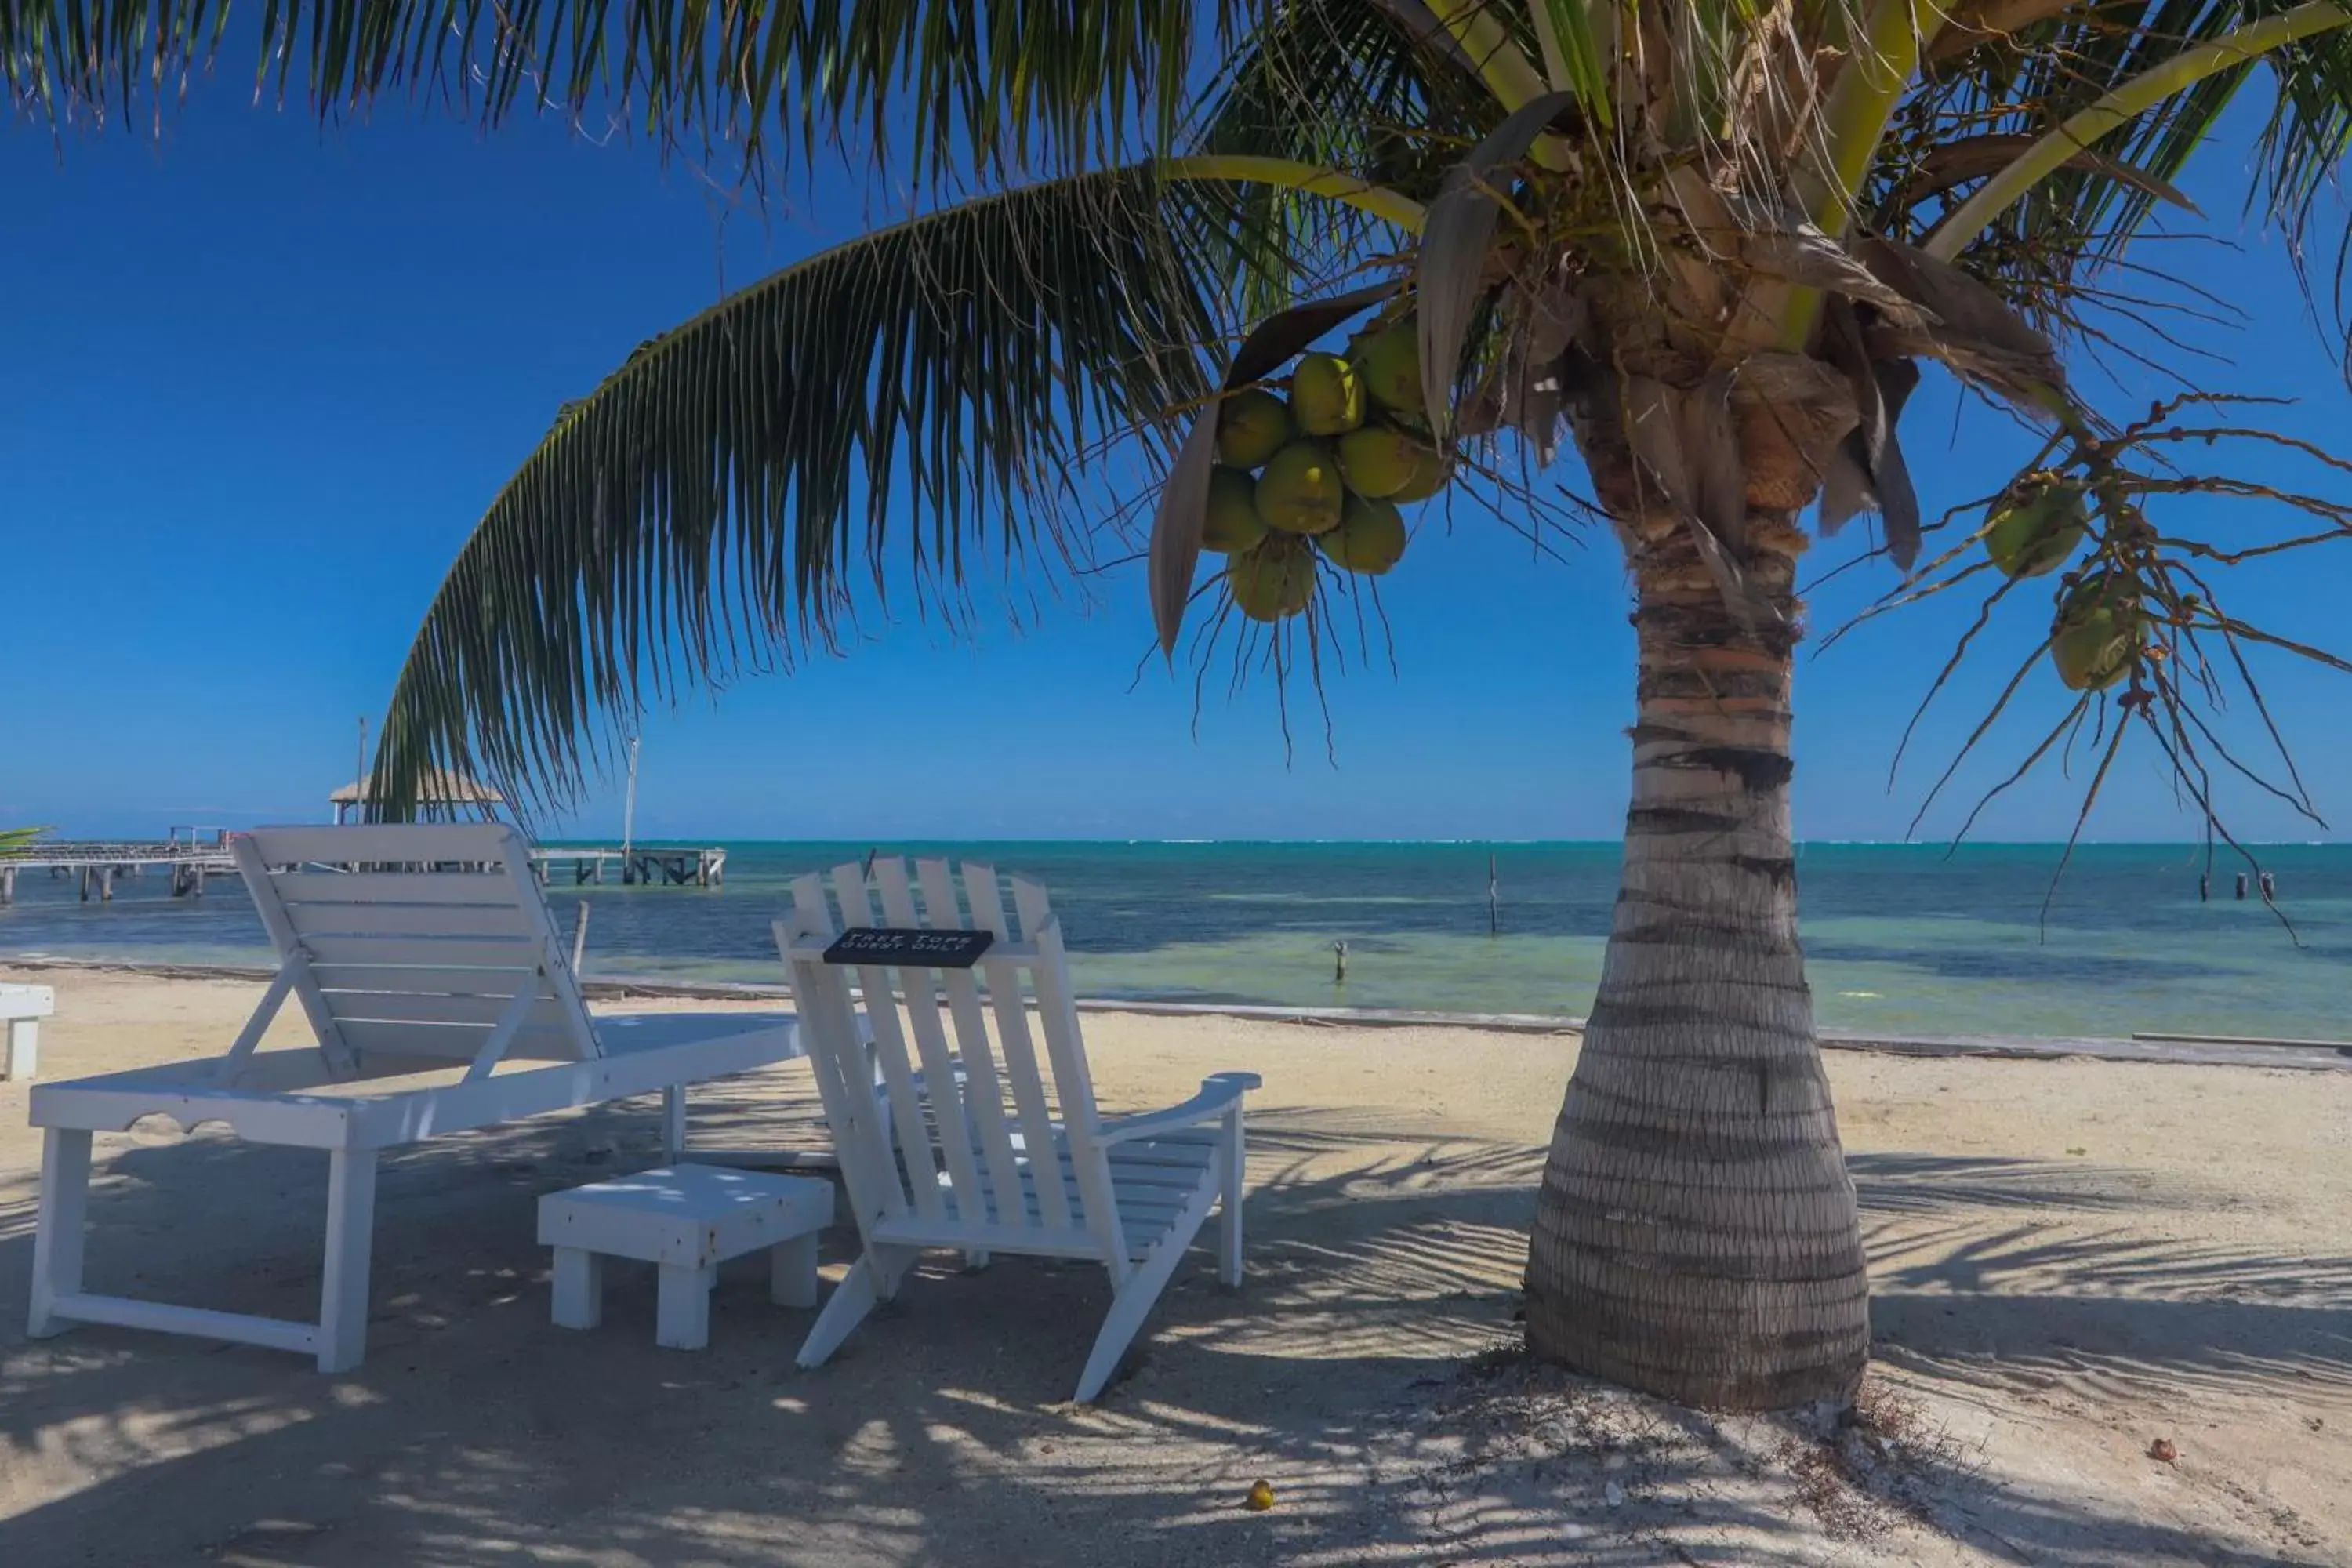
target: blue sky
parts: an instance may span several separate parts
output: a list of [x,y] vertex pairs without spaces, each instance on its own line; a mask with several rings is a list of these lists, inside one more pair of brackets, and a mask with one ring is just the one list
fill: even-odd
[[[163,135],[0,133],[0,184],[11,192],[12,241],[0,248],[0,288],[15,304],[0,398],[6,603],[0,650],[0,816],[85,835],[157,833],[169,823],[310,819],[352,771],[357,718],[378,713],[419,616],[473,521],[564,399],[581,395],[635,345],[745,280],[897,210],[839,174],[761,211],[734,208],[696,172],[618,139],[598,147],[539,124],[492,134],[394,101],[366,122],[322,131],[305,114],[249,106],[233,68],[199,88]],[[1026,628],[959,640],[910,613],[868,619],[847,656],[687,702],[646,725],[639,832],[686,837],[1614,837],[1622,817],[1633,683],[1626,589],[1613,544],[1593,537],[1550,563],[1466,507],[1448,533],[1435,508],[1383,595],[1394,646],[1330,683],[1331,761],[1310,693],[1293,692],[1288,757],[1267,686],[1230,700],[1214,681],[1195,719],[1192,679],[1151,663],[1139,570],[1119,569],[1047,603]],[[1986,657],[1937,705],[1890,791],[1887,767],[1904,724],[1970,612],[1959,603],[1902,614],[1804,657],[1799,682],[1798,828],[1806,837],[1900,837],[1930,781],[2041,632],[2033,609],[1997,621]],[[2173,246],[2146,258],[2249,312],[2240,330],[2198,329],[2214,387],[2301,399],[2270,419],[2323,442],[2343,426],[2347,397],[2277,243],[2238,230],[2240,158],[2219,153],[2189,185],[2242,249]],[[1990,489],[2019,461],[2010,424],[1932,381],[1904,425],[1928,513]],[[2352,685],[2275,658],[2257,666],[2324,810],[2352,821],[2352,739],[2338,720]],[[2322,642],[2341,624],[2347,557],[2320,553],[2238,574],[2241,610]],[[2103,839],[2189,837],[2196,826],[2147,747],[2134,745],[2092,825]],[[2084,784],[2050,769],[1993,806],[1978,836],[2030,840],[2063,835]],[[2063,704],[2039,671],[1984,757],[1952,786],[1960,806],[2004,774]],[[2295,839],[2322,836],[2247,788],[2225,795],[2242,834]],[[1816,595],[1813,625],[1833,626],[1890,581],[1865,566]],[[2136,412],[2155,382],[2082,377],[2109,412]],[[617,826],[619,789],[601,789],[568,827],[594,834]],[[2218,538],[2252,531],[2251,520],[2214,508],[2194,516]],[[1851,539],[1814,552],[1816,573],[1850,554]],[[1920,830],[1948,834],[1959,815],[1941,809]],[[982,584],[983,606],[1023,585]]]

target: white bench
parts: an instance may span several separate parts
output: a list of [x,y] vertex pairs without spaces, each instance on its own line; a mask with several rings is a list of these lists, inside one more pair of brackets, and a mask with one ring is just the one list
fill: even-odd
[[0,1079],[28,1081],[36,1076],[37,1066],[37,1020],[54,1013],[54,995],[50,986],[0,984],[0,1032],[5,1032],[5,1041],[0,1041]]
[[817,1236],[833,1216],[834,1193],[829,1182],[708,1165],[678,1164],[545,1195],[539,1205],[539,1241],[553,1248],[552,1321],[562,1328],[593,1329],[601,1321],[602,1257],[612,1256],[653,1262],[658,1270],[656,1342],[664,1348],[698,1351],[709,1342],[709,1297],[720,1261],[763,1248],[771,1251],[771,1299],[780,1305],[811,1309],[817,1300]]

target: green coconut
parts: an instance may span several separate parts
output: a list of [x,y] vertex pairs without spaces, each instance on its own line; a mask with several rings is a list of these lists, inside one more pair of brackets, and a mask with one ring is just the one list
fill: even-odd
[[1294,430],[1289,405],[1276,394],[1253,386],[1225,399],[1220,414],[1217,440],[1219,460],[1239,468],[1256,468],[1291,440]]
[[1450,479],[1451,470],[1444,455],[1433,447],[1419,443],[1414,471],[1406,483],[1386,499],[1400,504],[1406,504],[1426,500],[1443,489]]
[[1227,585],[1236,605],[1250,619],[1269,623],[1303,611],[1312,597],[1315,580],[1314,552],[1303,541],[1272,533],[1255,548],[1232,555],[1226,568]]
[[1422,384],[1422,364],[1416,319],[1409,314],[1361,344],[1355,354],[1356,363],[1370,397],[1382,407],[1400,413],[1419,413],[1426,407]]
[[2128,584],[2099,574],[2071,588],[2062,599],[2050,644],[2050,656],[2063,685],[2074,690],[2100,690],[2115,686],[2132,668],[2144,637],[2144,625],[2137,596]]
[[1363,384],[1354,367],[1339,356],[1319,353],[1302,354],[1292,376],[1292,410],[1300,429],[1313,436],[1335,436],[1354,429],[1363,423],[1365,405]]
[[1340,437],[1336,447],[1344,484],[1355,494],[1370,500],[1391,497],[1420,476],[1423,458],[1430,449],[1408,433],[1382,425],[1367,425]]
[[2087,534],[2088,514],[2082,487],[2069,481],[2040,484],[1995,506],[1985,539],[1987,552],[1997,568],[2012,580],[2038,576],[2058,569],[2075,552]]
[[1393,502],[1351,494],[1347,498],[1340,526],[1314,537],[1314,544],[1337,564],[1350,572],[1376,575],[1386,574],[1400,559],[1407,544],[1407,530],[1401,513]]
[[1339,462],[1328,443],[1303,440],[1286,447],[1268,460],[1256,484],[1255,503],[1260,516],[1272,528],[1294,534],[1318,534],[1339,524],[1344,491]]
[[1209,550],[1224,552],[1248,550],[1264,539],[1268,530],[1255,503],[1256,480],[1244,469],[1217,465],[1211,471],[1202,545]]

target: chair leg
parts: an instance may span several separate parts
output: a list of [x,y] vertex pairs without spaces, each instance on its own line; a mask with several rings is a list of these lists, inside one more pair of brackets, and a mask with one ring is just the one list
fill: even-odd
[[1091,1403],[1105,1386],[1182,1258],[1206,1213],[1206,1193],[1195,1199],[1189,1224],[1180,1221],[1118,1289],[1081,1375],[1074,1399],[1078,1404]]
[[812,1233],[777,1243],[771,1249],[771,1300],[774,1304],[801,1309],[814,1308],[818,1300],[817,1234]]
[[664,1348],[691,1351],[702,1350],[708,1345],[709,1299],[716,1274],[715,1268],[664,1265],[657,1268],[656,1344]]
[[1245,1148],[1242,1109],[1237,1104],[1226,1113],[1218,1154],[1220,1166],[1220,1279],[1227,1288],[1237,1288],[1243,1281],[1243,1211],[1245,1173]]
[[663,1089],[663,1152],[665,1165],[674,1165],[685,1157],[688,1131],[687,1088],[682,1084],[671,1084]]
[[892,1298],[914,1254],[912,1248],[873,1246],[858,1258],[835,1289],[796,1356],[796,1365],[807,1370],[823,1364],[879,1301]]
[[362,1363],[365,1350],[377,1159],[374,1149],[336,1149],[331,1154],[328,1219],[317,1358],[318,1371],[335,1374],[355,1369]]
[[551,1321],[556,1326],[580,1330],[595,1329],[601,1321],[603,1256],[586,1248],[560,1247],[554,1248],[551,1289]]
[[79,1294],[81,1289],[92,1133],[84,1130],[51,1127],[45,1131],[27,1329],[28,1337],[38,1339],[61,1334],[75,1325],[72,1320],[56,1316],[53,1304],[60,1298]]

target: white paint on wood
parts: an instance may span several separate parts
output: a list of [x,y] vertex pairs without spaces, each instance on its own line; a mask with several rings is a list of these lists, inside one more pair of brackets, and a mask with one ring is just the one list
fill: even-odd
[[47,986],[11,984],[0,985],[0,1079],[28,1082],[37,1076],[38,1060],[38,1020],[54,1015],[54,991]]
[[335,1373],[355,1369],[364,1357],[377,1163],[375,1150],[337,1149],[331,1153],[326,1239],[316,1361],[320,1373]]
[[656,1268],[657,1286],[656,1343],[662,1348],[690,1351],[705,1349],[709,1339],[709,1300],[715,1280],[715,1268],[665,1265]]
[[603,1256],[585,1247],[559,1246],[553,1248],[551,1277],[551,1320],[556,1326],[580,1330],[593,1330],[602,1321]]
[[708,1300],[718,1265],[730,1258],[769,1249],[771,1295],[784,1305],[812,1306],[815,1298],[815,1238],[833,1215],[834,1193],[829,1182],[688,1163],[671,1166],[545,1195],[539,1205],[539,1240],[555,1250],[553,1311],[561,1326],[593,1327],[597,1320],[595,1257],[614,1256],[652,1262],[657,1267],[657,1343],[667,1348],[702,1349],[708,1342]]
[[[814,1231],[778,1243],[771,1248],[770,1298],[775,1304],[801,1310],[814,1309],[819,1298],[818,1258],[818,1235]],[[826,1197],[828,1218],[832,1200],[829,1189]]]
[[27,1329],[29,1338],[47,1338],[66,1331],[73,1321],[59,1311],[59,1301],[81,1292],[92,1138],[89,1131],[51,1128],[45,1132]]
[[[261,829],[236,841],[236,856],[281,962],[268,995],[224,1056],[34,1087],[30,1121],[48,1131],[36,1237],[32,1321],[36,1334],[57,1333],[77,1321],[110,1322],[311,1352],[322,1372],[350,1371],[364,1355],[377,1150],[754,1069],[799,1055],[798,1032],[790,1016],[674,1014],[591,1021],[515,830],[498,825]],[[321,1149],[331,1156],[319,1322],[289,1323],[85,1292],[79,1288],[90,1135],[160,1116],[186,1130],[219,1124],[247,1142]],[[301,1000],[318,1044],[305,1050],[258,1050],[271,1016],[289,994]],[[378,1093],[336,1092],[452,1058],[472,1063],[464,1081]],[[556,1065],[494,1072],[510,1058],[554,1057]]]
[[[1230,1281],[1240,1278],[1243,1097],[1260,1081],[1251,1073],[1219,1074],[1181,1107],[1104,1122],[1097,1112],[1059,931],[1041,887],[1015,879],[1022,941],[1013,942],[992,869],[966,867],[961,901],[945,861],[919,863],[919,910],[902,864],[876,865],[872,875],[890,925],[961,928],[966,904],[973,923],[1000,935],[980,964],[989,988],[985,1008],[972,973],[915,963],[893,963],[922,1068],[918,1081],[892,1006],[876,1008],[872,1066],[856,1029],[848,968],[824,963],[823,951],[869,907],[864,868],[837,867],[829,879],[843,916],[836,921],[819,876],[795,881],[793,916],[775,926],[780,952],[787,963],[864,1249],[813,1327],[796,1359],[803,1367],[818,1366],[899,1282],[916,1252],[927,1248],[1091,1259],[1106,1268],[1116,1294],[1076,1385],[1079,1402],[1097,1396],[1213,1207],[1223,1210],[1218,1271]],[[1040,1071],[1024,999],[1025,972],[1053,1070],[1050,1089]],[[890,996],[887,972],[860,964],[856,976],[866,997]],[[878,1075],[890,1106],[879,1115],[871,1085]],[[1005,1118],[1008,1091],[1017,1130]]]

